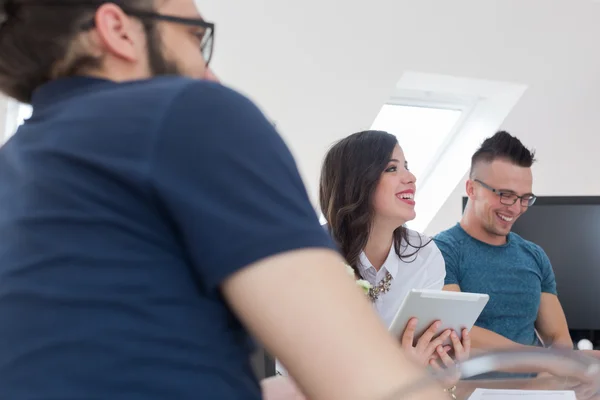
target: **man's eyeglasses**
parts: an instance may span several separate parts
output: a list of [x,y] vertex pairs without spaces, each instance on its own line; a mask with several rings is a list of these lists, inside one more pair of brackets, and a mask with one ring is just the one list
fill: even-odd
[[[208,68],[208,66],[213,56],[215,29],[215,24],[207,22],[199,18],[187,18],[169,15],[166,15],[148,11],[135,10],[131,10],[121,7],[126,14],[142,19],[150,19],[186,25],[200,28],[197,34],[200,40],[200,50]],[[95,22],[93,19],[82,26],[83,31],[91,29],[95,26]]]
[[521,206],[526,207],[532,206],[535,202],[537,198],[534,194],[527,194],[520,196],[512,192],[501,191],[490,186],[478,179],[473,180],[478,183],[483,187],[491,191],[496,194],[500,197],[500,203],[506,205],[511,206],[515,204],[519,199]]

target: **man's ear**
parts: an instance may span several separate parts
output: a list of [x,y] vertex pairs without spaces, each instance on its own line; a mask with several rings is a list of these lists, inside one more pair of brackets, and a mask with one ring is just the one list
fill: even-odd
[[139,57],[139,48],[143,48],[145,44],[135,42],[142,39],[142,35],[137,34],[140,30],[140,26],[121,9],[120,7],[113,3],[104,3],[97,9],[94,20],[99,44],[107,52],[119,58],[132,62],[137,61]]
[[469,199],[473,199],[474,197],[474,192],[475,190],[474,185],[474,181],[470,179],[467,179],[465,186],[466,186],[466,192],[467,196]]

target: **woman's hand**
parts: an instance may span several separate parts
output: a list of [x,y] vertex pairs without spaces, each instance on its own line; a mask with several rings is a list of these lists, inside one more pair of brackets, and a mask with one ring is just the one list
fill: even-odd
[[[455,331],[450,336],[452,343],[452,347],[448,346],[438,346],[436,349],[437,358],[431,359],[428,363],[434,371],[442,373],[443,369],[452,369],[456,367],[456,364],[467,360],[470,356],[471,346],[471,342],[468,330],[464,329],[462,333],[462,343]],[[449,374],[447,378],[442,380],[442,385],[449,387],[456,385],[460,378],[458,370],[456,374]],[[449,352],[453,352],[454,358],[450,356]]]
[[450,337],[452,342],[453,357],[455,361],[459,363],[467,360],[470,358],[471,348],[471,343],[470,334],[467,329],[463,329],[462,334],[462,341],[455,332],[452,332]]
[[430,363],[430,360],[439,358],[436,352],[438,347],[442,347],[443,342],[450,336],[451,332],[450,330],[445,331],[434,339],[434,338],[442,322],[438,321],[434,322],[421,336],[417,341],[416,345],[414,345],[414,341],[415,331],[418,321],[416,318],[412,318],[408,323],[401,339],[401,345],[408,356],[414,361],[421,365],[426,366]]

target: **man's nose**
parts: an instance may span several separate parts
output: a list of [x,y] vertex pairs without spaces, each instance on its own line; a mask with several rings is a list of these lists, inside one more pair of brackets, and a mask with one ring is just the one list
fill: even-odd
[[512,212],[516,215],[517,215],[523,212],[524,210],[524,209],[521,203],[521,199],[517,199],[517,200],[513,205],[509,207]]

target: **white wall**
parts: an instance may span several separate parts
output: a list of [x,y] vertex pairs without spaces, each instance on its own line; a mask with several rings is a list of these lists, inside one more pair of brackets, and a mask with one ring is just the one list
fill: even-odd
[[[600,79],[592,80],[573,75],[569,79],[549,81],[545,84],[533,89],[531,94],[528,90],[519,103],[500,127],[519,137],[526,146],[535,149],[537,162],[533,166],[533,190],[539,196],[575,196],[600,195],[600,179],[598,175],[600,168],[600,112],[594,110],[600,110]],[[465,193],[464,184],[468,176],[465,176],[425,230],[427,234],[434,234],[451,226],[460,219],[462,197]],[[471,153],[464,156],[470,159]]]
[[461,183],[458,184],[455,189],[450,195],[435,217],[426,228],[424,233],[428,235],[432,236],[455,225],[460,220],[462,213],[461,214],[462,206],[462,198],[465,194],[465,184],[468,174],[467,174],[461,179]]
[[[528,85],[528,90],[500,127],[522,138],[525,143],[538,149],[539,163],[535,169],[534,190],[539,194],[600,194],[600,180],[595,177],[597,153],[600,146],[600,58],[596,38],[600,37],[600,4],[589,1],[557,0],[458,0],[450,2],[435,0],[379,0],[369,3],[349,0],[341,10],[338,3],[332,0],[309,0],[298,9],[278,0],[259,0],[241,3],[230,0],[198,0],[202,12],[217,23],[217,47],[215,67],[222,78],[252,96],[278,125],[296,157],[309,191],[315,196],[321,160],[328,146],[341,137],[370,126],[382,104],[389,98],[395,82],[407,71],[411,71],[514,83]],[[446,225],[460,216],[460,200],[453,193],[427,231]]]
[[[539,161],[535,168],[534,189],[539,195],[600,194],[600,180],[596,176],[600,145],[600,57],[596,38],[600,37],[600,4],[585,0],[454,0],[376,0],[369,2],[350,0],[343,4],[333,0],[307,0],[298,8],[279,0],[255,0],[248,2],[229,0],[198,0],[201,12],[217,25],[214,66],[218,75],[227,83],[250,95],[277,124],[295,156],[310,193],[316,198],[321,161],[329,145],[343,136],[370,126],[381,106],[390,96],[403,73],[409,71],[526,84],[528,89],[501,127],[522,138],[526,144],[537,148]],[[426,231],[444,227],[460,216],[460,197],[454,192]]]

